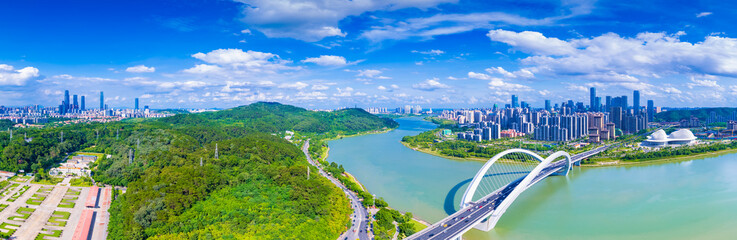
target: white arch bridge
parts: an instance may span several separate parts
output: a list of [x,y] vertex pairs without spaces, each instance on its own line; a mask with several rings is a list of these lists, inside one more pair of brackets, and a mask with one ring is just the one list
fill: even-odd
[[525,149],[512,149],[504,151],[496,155],[486,162],[471,181],[462,198],[460,205],[460,210],[442,220],[411,236],[407,239],[435,240],[454,239],[460,239],[463,234],[473,228],[488,231],[492,229],[506,211],[521,193],[540,181],[551,175],[567,175],[573,165],[579,165],[582,160],[597,154],[609,148],[609,146],[603,146],[589,151],[571,156],[567,152],[559,151],[554,153],[545,158]]

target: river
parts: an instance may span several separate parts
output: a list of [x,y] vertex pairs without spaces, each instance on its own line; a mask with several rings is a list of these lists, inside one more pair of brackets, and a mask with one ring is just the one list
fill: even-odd
[[[585,168],[575,167],[568,176],[551,176],[527,190],[509,208],[492,231],[484,232],[474,229],[463,235],[466,240],[497,239],[735,239],[737,232],[737,154],[727,154],[717,157],[652,165]],[[330,150],[328,160],[341,164],[374,194],[383,198],[394,208],[401,211],[409,211],[419,218],[433,223],[443,218],[456,209],[469,181],[484,163],[480,161],[451,160],[411,150],[400,143],[402,137],[433,129],[435,125],[420,118],[401,118],[399,128],[387,133],[345,138],[329,142]]]

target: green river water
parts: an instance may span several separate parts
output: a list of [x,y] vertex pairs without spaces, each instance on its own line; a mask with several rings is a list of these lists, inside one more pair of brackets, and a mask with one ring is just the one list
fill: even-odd
[[[551,176],[527,190],[513,203],[492,231],[484,232],[474,229],[464,235],[464,239],[474,240],[489,239],[737,239],[737,153],[695,160],[639,166],[583,168],[575,167],[568,176]],[[471,179],[482,165],[482,161],[463,161],[446,159],[415,151],[403,146],[400,141],[403,136],[412,135],[435,128],[434,124],[418,118],[398,118],[400,128],[387,133],[346,138],[329,142],[330,150],[328,160],[341,164],[374,194],[383,197],[392,207],[402,211],[409,211],[422,220],[434,223],[456,210],[461,197]]]

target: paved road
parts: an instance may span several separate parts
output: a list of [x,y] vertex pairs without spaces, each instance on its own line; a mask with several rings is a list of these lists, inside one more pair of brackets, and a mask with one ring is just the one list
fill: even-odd
[[[515,188],[524,178],[524,176],[519,178],[489,195],[484,197],[464,208],[412,236],[406,239],[420,239],[424,240],[428,239],[451,239],[455,238],[482,221],[492,213],[496,208]],[[539,173],[527,187],[531,186],[548,176],[564,168],[567,164],[567,160],[560,160],[550,164]],[[571,160],[575,163],[581,160],[599,153],[609,148],[607,145],[582,153],[572,156]]]
[[309,147],[309,140],[307,140],[303,146],[302,150],[309,163],[318,168],[321,175],[325,177],[342,190],[348,197],[351,203],[351,206],[354,211],[351,215],[352,227],[339,238],[343,239],[354,240],[356,239],[365,240],[370,240],[367,229],[368,229],[368,212],[366,208],[364,208],[356,194],[349,190],[341,183],[336,179],[328,175],[321,167],[319,163],[313,161],[310,156],[308,151]]

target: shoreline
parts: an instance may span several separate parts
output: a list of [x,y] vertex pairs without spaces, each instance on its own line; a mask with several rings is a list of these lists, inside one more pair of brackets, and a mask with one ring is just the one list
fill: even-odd
[[[580,167],[588,167],[592,168],[599,167],[626,166],[631,166],[655,164],[695,160],[706,158],[712,156],[716,157],[722,155],[732,153],[737,153],[737,149],[727,149],[714,152],[705,153],[701,153],[693,155],[679,156],[669,157],[640,161],[628,161],[616,160],[604,162],[598,162],[591,164],[581,164]],[[488,159],[474,157],[464,158],[441,155],[439,153],[422,148],[413,148],[406,143],[400,141],[400,143],[409,149],[427,154],[452,160],[479,161],[488,161]]]
[[339,139],[345,138],[362,136],[367,135],[377,134],[381,134],[389,132],[394,130],[398,128],[399,127],[396,128],[391,128],[383,130],[378,131],[380,130],[366,132],[356,133],[358,134],[344,135],[338,135],[332,138],[328,138],[320,139],[318,140],[324,141],[341,140]]
[[693,155],[677,156],[672,157],[668,158],[661,158],[649,160],[641,161],[623,161],[617,160],[617,164],[605,164],[608,162],[603,162],[604,164],[599,163],[591,164],[581,164],[581,167],[596,167],[619,166],[632,166],[645,165],[665,163],[678,162],[693,160],[699,160],[711,157],[717,157],[723,155],[734,153],[737,153],[737,149],[727,149],[718,151],[715,152],[701,153]]
[[[336,136],[336,138],[322,139],[322,141],[326,141],[339,140],[343,138],[348,137],[354,137],[375,134],[380,134],[387,133],[391,131],[395,130],[399,127],[393,128],[380,131],[366,132],[352,135],[344,136]],[[370,194],[371,193],[365,185],[361,183],[358,179],[347,171],[343,171],[348,177],[350,179],[359,185],[362,189],[364,191]],[[413,220],[428,227],[432,224],[422,219],[418,218],[413,214]],[[325,156],[321,161],[327,161],[329,154],[330,148],[329,143],[325,152]],[[389,208],[393,209],[390,205]]]

